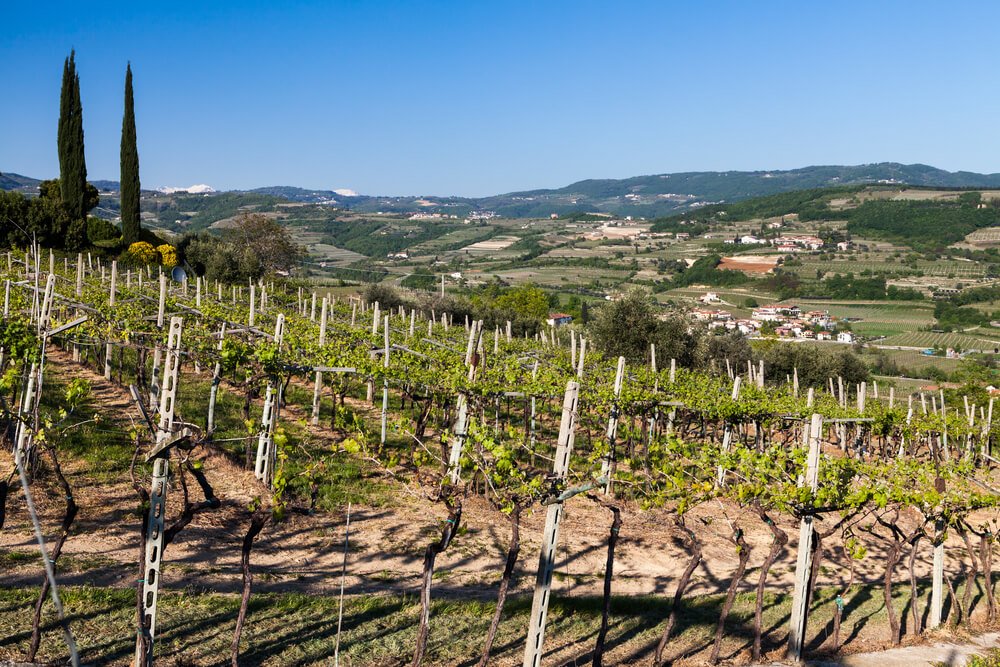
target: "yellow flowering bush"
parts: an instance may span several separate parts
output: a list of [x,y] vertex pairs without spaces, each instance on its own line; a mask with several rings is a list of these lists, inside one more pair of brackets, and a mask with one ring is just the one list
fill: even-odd
[[177,265],[177,253],[176,248],[168,244],[163,244],[155,248],[157,250],[160,256],[160,261],[163,266],[167,268],[171,268]]
[[157,249],[153,247],[150,243],[144,241],[140,241],[131,244],[128,249],[128,254],[136,263],[144,265],[149,264],[158,263],[160,259],[160,254]]

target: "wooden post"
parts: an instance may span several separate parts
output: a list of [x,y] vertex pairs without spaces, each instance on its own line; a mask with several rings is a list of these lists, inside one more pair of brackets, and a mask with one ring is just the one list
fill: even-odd
[[[812,562],[813,516],[804,516],[800,522],[800,529],[791,615],[789,624],[788,655],[794,662],[802,661],[802,650],[806,632],[808,610],[811,593],[808,587]],[[805,475],[799,485],[806,485],[815,492],[818,487],[818,472],[821,434],[823,422],[821,414],[813,414],[809,429],[809,445]]]
[[[554,502],[548,506],[531,612],[523,662],[523,667],[540,667],[543,654],[543,642],[552,577],[554,569],[559,528],[563,510],[562,502]],[[574,442],[579,384],[571,379],[567,384],[564,401],[556,454],[553,467],[553,478],[557,483],[566,478]]]

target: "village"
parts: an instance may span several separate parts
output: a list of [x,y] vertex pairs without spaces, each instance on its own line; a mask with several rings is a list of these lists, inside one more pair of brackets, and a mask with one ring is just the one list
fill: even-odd
[[[725,328],[730,331],[737,331],[751,338],[767,334],[786,339],[814,340],[853,344],[855,340],[853,333],[847,330],[837,330],[838,321],[831,317],[827,310],[814,310],[803,312],[798,305],[780,303],[760,306],[753,309],[750,318],[737,319],[731,312],[718,308],[697,307],[690,311],[690,317],[697,322],[707,323],[709,329]],[[719,304],[721,300],[716,292],[708,292],[697,299],[704,305]]]

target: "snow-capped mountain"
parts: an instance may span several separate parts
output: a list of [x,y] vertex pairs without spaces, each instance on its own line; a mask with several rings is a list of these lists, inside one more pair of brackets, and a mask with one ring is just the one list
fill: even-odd
[[190,194],[203,194],[216,192],[216,190],[210,186],[205,184],[198,184],[186,187],[163,187],[157,188],[157,191],[166,194],[172,194],[182,192],[186,192]]

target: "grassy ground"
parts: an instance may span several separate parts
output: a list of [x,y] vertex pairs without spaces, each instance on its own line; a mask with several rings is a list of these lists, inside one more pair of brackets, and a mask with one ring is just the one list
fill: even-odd
[[[244,664],[287,665],[329,664],[335,650],[338,607],[338,598],[287,593],[254,595],[241,650]],[[191,590],[165,592],[160,596],[157,656],[175,665],[211,665],[224,663],[229,650],[238,604],[238,596]],[[416,634],[420,600],[414,595],[346,597],[340,650],[342,665],[399,665],[407,663]],[[62,598],[85,663],[127,664],[134,646],[134,592],[128,589],[80,587],[62,589]],[[433,603],[427,665],[473,665],[494,610],[494,602],[442,596]],[[606,657],[607,664],[632,664],[649,660],[671,606],[667,597],[613,598]],[[546,641],[548,664],[574,664],[589,660],[600,621],[599,597],[552,598]],[[874,648],[884,643],[888,632],[880,587],[857,588],[849,594],[840,639],[858,639],[857,648]],[[723,597],[707,596],[685,601],[680,617],[679,636],[668,649],[668,656],[689,655],[694,662],[703,658],[710,647]],[[16,658],[24,654],[30,634],[30,610],[37,590],[0,588],[0,657]],[[495,644],[495,664],[519,664],[531,602],[526,596],[510,599]],[[752,639],[753,593],[739,594],[728,623],[722,658],[744,656]],[[806,650],[813,655],[828,650],[835,591],[822,590],[812,605]],[[780,651],[784,643],[791,596],[767,594],[764,610],[765,651]],[[41,654],[47,660],[65,655],[61,634],[49,613]],[[898,586],[894,593],[896,607],[908,629],[909,587]],[[923,585],[918,609],[923,609],[927,591]]]

